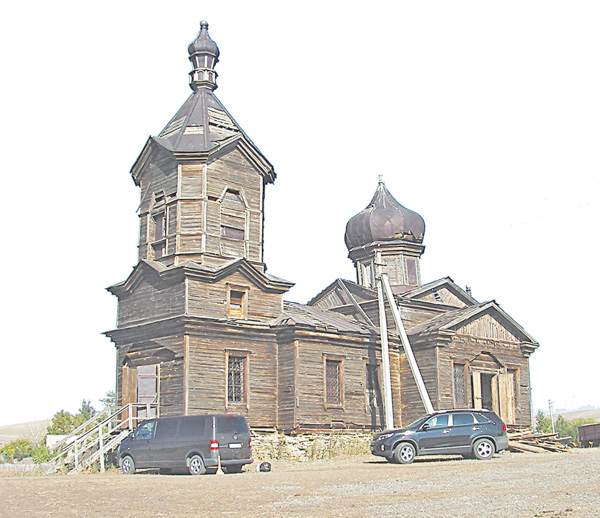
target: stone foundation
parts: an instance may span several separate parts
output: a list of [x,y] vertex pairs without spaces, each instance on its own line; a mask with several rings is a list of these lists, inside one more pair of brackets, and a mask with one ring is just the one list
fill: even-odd
[[324,460],[339,456],[363,455],[371,453],[368,448],[374,433],[366,432],[333,431],[324,433],[304,433],[300,434],[266,433],[252,432],[252,448],[255,461],[278,460],[291,460],[303,462],[317,460]]

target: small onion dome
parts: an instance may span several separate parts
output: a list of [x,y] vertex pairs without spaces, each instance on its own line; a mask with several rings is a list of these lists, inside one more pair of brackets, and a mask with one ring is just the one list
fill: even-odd
[[208,21],[200,21],[200,31],[195,41],[194,41],[189,45],[188,50],[191,57],[194,54],[208,54],[216,58],[219,58],[219,50],[215,42],[210,37],[208,34]]
[[379,184],[373,198],[367,207],[349,220],[346,227],[345,242],[348,250],[378,242],[400,240],[422,243],[424,238],[425,224],[423,219],[419,214],[408,209],[397,202],[387,189],[380,176]]

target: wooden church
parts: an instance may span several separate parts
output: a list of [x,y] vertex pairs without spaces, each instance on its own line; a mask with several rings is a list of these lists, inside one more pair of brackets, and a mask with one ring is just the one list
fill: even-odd
[[[357,282],[337,279],[305,305],[284,300],[293,283],[269,274],[263,261],[264,209],[265,187],[277,178],[272,166],[215,96],[219,50],[208,34],[208,23],[202,22],[198,37],[189,45],[191,95],[158,136],[150,137],[130,172],[140,191],[139,262],[127,279],[107,289],[118,298],[117,328],[106,333],[116,346],[116,390],[118,402],[157,402],[160,416],[229,412],[245,415],[252,427],[273,427],[285,432],[334,429],[373,430],[383,428],[382,355],[375,258],[379,252],[427,391],[435,409],[459,407],[493,408],[509,423],[530,424],[529,356],[539,344],[494,301],[480,303],[448,278],[422,285],[419,261],[422,253],[425,227],[422,217],[399,204],[380,180],[370,205],[349,220],[344,238],[357,273]],[[389,366],[394,424],[405,424],[426,412],[399,337],[389,334]]]

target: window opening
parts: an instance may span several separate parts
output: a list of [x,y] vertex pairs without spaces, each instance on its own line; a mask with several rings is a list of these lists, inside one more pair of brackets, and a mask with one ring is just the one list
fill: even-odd
[[[159,383],[159,369],[158,365],[147,365],[145,366],[138,366],[137,371],[137,403],[144,404],[158,403]],[[152,417],[156,416],[156,408],[150,408],[149,413],[146,408],[140,408],[138,412],[138,417]]]
[[245,379],[246,357],[240,356],[228,356],[228,375],[227,384],[228,392],[227,399],[229,403],[243,403],[245,400]]
[[243,241],[245,237],[245,230],[222,225],[221,228],[221,232],[222,236],[239,241]]
[[326,359],[326,401],[328,405],[341,405],[341,361]]
[[461,364],[455,363],[453,368],[454,370],[454,394],[455,408],[467,408],[467,398],[465,378],[465,365]]
[[245,302],[246,292],[237,290],[231,290],[229,294],[229,302],[228,315],[231,317],[244,317],[244,308]]

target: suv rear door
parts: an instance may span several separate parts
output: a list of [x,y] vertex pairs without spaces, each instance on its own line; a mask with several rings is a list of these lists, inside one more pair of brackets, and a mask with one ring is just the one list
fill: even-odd
[[452,424],[450,436],[450,447],[457,453],[467,453],[471,452],[472,438],[479,434],[480,426],[476,421],[472,413],[468,412],[457,412],[452,414]]

